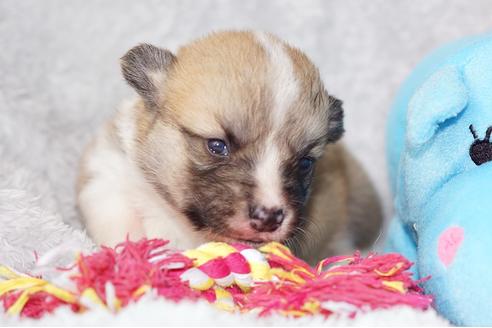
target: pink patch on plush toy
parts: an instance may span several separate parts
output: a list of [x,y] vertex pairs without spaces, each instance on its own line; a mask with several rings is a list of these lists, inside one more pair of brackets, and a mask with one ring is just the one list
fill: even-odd
[[464,238],[464,229],[460,227],[450,227],[445,230],[439,237],[438,242],[438,255],[442,263],[447,267],[451,264]]

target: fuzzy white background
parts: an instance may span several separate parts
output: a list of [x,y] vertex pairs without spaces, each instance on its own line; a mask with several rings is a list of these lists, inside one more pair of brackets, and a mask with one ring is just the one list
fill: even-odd
[[[172,50],[194,38],[219,29],[259,29],[272,32],[304,50],[319,67],[328,91],[344,101],[346,113],[346,130],[345,141],[367,169],[379,192],[384,205],[386,217],[391,216],[391,197],[387,181],[384,144],[386,115],[399,85],[419,60],[437,46],[464,36],[492,30],[492,0],[389,0],[291,1],[241,0],[109,1],[85,0],[12,1],[1,0],[0,7],[0,262],[24,271],[32,268],[34,248],[40,254],[68,240],[73,248],[91,249],[91,243],[83,233],[74,205],[74,184],[78,159],[83,147],[100,124],[109,117],[123,98],[133,94],[119,73],[118,59],[131,47],[141,42],[149,42]],[[164,323],[215,324],[221,323],[254,324],[256,319],[249,317],[245,320],[225,314],[221,316],[205,307],[191,308],[185,304],[179,307],[167,303],[169,321],[155,316],[163,312],[151,301],[146,308],[135,306],[118,319],[117,323]],[[426,322],[442,323],[431,314],[415,316],[410,311],[374,313],[358,320],[357,324],[405,323],[420,325]],[[101,323],[108,315],[80,318],[79,323]],[[61,313],[56,322],[72,323],[73,318],[67,318]],[[271,324],[285,321],[266,320],[262,324]],[[198,313],[204,314],[204,320],[197,321]],[[306,323],[322,323],[316,319]]]

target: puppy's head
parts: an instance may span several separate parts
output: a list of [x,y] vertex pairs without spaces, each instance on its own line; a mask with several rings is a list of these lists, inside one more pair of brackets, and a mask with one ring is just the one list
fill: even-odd
[[343,114],[341,102],[327,94],[315,67],[303,53],[269,34],[246,32],[221,32],[198,40],[180,49],[177,54],[149,45],[140,45],[130,50],[122,59],[122,67],[125,78],[141,96],[143,106],[138,118],[137,160],[147,179],[167,202],[186,217],[196,230],[202,231],[209,239],[258,243],[270,241],[284,241],[305,225],[302,213],[308,196],[316,160],[321,156],[326,145],[339,139],[343,132]]

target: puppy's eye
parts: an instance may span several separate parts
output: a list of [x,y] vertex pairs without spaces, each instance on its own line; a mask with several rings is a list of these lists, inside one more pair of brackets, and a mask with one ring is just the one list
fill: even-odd
[[314,163],[314,159],[310,157],[304,157],[300,159],[299,162],[298,166],[301,173],[308,173],[312,170]]
[[228,156],[229,152],[228,148],[226,144],[223,140],[217,139],[209,139],[207,142],[207,146],[210,153],[217,156]]

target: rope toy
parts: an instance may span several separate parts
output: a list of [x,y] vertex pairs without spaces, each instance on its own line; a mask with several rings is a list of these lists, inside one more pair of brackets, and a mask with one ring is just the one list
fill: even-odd
[[144,294],[150,293],[177,302],[184,299],[204,299],[223,310],[244,312],[253,311],[261,316],[277,313],[294,317],[318,314],[326,316],[341,312],[340,308],[333,307],[333,302],[344,302],[349,304],[348,314],[353,317],[358,310],[388,308],[397,305],[405,305],[424,310],[432,304],[432,296],[423,295],[417,281],[412,280],[409,270],[412,264],[400,254],[370,255],[364,258],[357,252],[351,256],[337,256],[324,259],[314,268],[293,255],[287,247],[273,242],[257,249],[241,244],[229,244],[218,242],[207,243],[195,249],[179,252],[166,248],[167,241],[159,239],[143,239],[137,242],[126,241],[113,248],[103,247],[98,251],[89,255],[80,254],[71,268],[58,268],[60,276],[59,282],[50,282],[43,279],[18,273],[4,266],[0,267],[0,299],[7,314],[38,318],[62,306],[69,306],[73,312],[80,313],[99,306],[115,313],[130,303],[138,301]]

